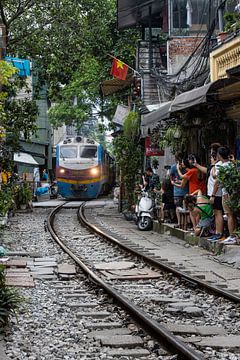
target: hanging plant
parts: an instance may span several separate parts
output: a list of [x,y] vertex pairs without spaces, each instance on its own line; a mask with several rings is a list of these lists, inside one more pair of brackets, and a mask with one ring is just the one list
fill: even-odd
[[173,125],[168,127],[162,136],[160,140],[159,145],[161,149],[165,149],[167,147],[171,148],[172,152],[180,151],[184,151],[186,148],[187,142],[187,138],[182,127],[179,125]]

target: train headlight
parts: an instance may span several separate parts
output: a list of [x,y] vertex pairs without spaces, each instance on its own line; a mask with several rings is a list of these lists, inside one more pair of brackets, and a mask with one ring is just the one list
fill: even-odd
[[61,168],[59,171],[60,174],[64,174],[65,173],[65,169]]
[[90,171],[91,175],[96,176],[99,174],[99,169],[97,168],[92,168]]

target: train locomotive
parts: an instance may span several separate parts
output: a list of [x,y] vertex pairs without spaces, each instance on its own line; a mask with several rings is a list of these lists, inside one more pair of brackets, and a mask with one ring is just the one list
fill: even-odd
[[114,160],[100,144],[91,139],[85,138],[77,135],[75,138],[68,138],[59,143],[56,147],[56,177],[58,189],[58,193],[63,197],[67,199],[75,199],[84,200],[97,198],[101,194],[107,193],[111,188],[114,182]]

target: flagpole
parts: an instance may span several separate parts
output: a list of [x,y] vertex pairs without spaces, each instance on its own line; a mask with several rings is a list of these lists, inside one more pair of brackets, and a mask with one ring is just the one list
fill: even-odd
[[[127,67],[133,71],[133,72],[137,74],[141,77],[141,74],[135,69],[130,66],[124,62],[122,60],[122,64],[123,63],[127,66],[129,66]],[[121,62],[121,60],[110,54],[107,54],[107,55],[116,60],[120,60]]]

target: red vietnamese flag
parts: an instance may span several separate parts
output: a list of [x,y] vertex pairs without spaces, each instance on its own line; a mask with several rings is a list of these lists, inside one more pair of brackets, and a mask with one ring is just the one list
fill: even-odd
[[112,75],[116,78],[120,79],[121,80],[125,80],[127,75],[128,70],[128,66],[123,62],[122,61],[115,58],[113,60],[111,71],[111,75]]

